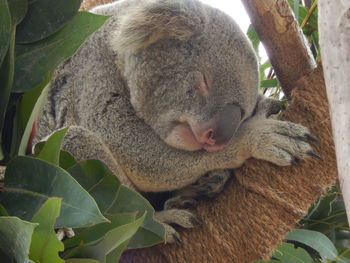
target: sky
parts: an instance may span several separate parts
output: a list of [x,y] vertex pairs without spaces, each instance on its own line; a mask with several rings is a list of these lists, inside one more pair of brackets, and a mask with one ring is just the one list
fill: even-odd
[[217,8],[223,11],[232,17],[238,23],[241,28],[243,32],[246,32],[250,23],[249,17],[248,16],[240,0],[200,0],[203,2],[207,4]]
[[[248,15],[246,12],[241,0],[199,0],[209,5],[219,9],[221,10],[232,17],[241,28],[244,33],[246,33],[248,28],[250,24],[250,20]],[[267,58],[267,55],[263,45],[260,44],[259,49],[259,54],[262,58],[264,62]]]

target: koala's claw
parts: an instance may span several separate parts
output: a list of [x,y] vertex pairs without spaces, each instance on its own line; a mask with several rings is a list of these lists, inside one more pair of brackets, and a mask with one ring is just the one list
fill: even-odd
[[177,232],[173,227],[167,224],[163,223],[163,224],[165,231],[165,243],[175,243],[182,244],[182,241],[179,234]]
[[155,213],[155,218],[158,222],[162,223],[165,229],[165,242],[168,243],[182,243],[182,241],[179,235],[175,229],[171,226],[171,224],[175,224],[185,228],[192,228],[201,224],[201,221],[197,219],[197,217],[190,212],[186,210],[180,209],[168,209],[170,210],[165,210],[158,212]]
[[312,157],[322,160],[323,160],[323,159],[320,155],[313,151],[308,151],[307,154]]
[[319,142],[319,139],[317,137],[312,134],[308,133],[307,132],[304,136],[308,141]]
[[155,218],[160,222],[168,224],[175,224],[185,228],[192,228],[198,225],[198,222],[200,222],[196,217],[196,216],[187,210],[181,209],[168,209],[170,210],[166,210],[160,211],[155,213]]

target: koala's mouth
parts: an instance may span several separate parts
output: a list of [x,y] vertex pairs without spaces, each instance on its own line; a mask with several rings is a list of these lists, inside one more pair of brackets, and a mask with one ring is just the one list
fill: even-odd
[[[217,144],[214,139],[210,139],[211,135],[210,130],[206,131],[202,134],[199,135],[195,133],[187,123],[182,123],[177,125],[165,139],[164,141],[168,144],[176,148],[188,151],[194,151],[198,150],[203,149],[209,152],[217,151],[223,149],[228,143]],[[206,135],[207,139],[203,139]]]

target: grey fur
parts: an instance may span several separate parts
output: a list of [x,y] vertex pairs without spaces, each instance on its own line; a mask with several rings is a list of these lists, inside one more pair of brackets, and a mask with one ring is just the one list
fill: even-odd
[[[126,0],[93,9],[95,13],[113,15],[101,29],[90,37],[76,55],[58,68],[52,82],[48,101],[40,118],[36,140],[40,140],[59,128],[71,125],[63,147],[74,154],[78,159],[95,158],[105,161],[122,182],[141,191],[171,191],[185,187],[195,182],[204,174],[213,170],[239,167],[248,158],[253,157],[266,160],[282,166],[292,164],[295,159],[304,159],[311,148],[307,141],[308,129],[300,125],[269,118],[279,110],[274,101],[258,96],[258,69],[255,55],[249,43],[234,21],[224,13],[194,0],[149,0],[145,1]],[[201,150],[194,151],[174,135],[174,128],[179,123],[186,122],[200,126],[226,111],[226,105],[233,105],[235,127],[231,127],[233,136],[223,150],[212,152]],[[193,227],[193,221],[188,211],[170,209],[168,216],[165,211],[156,216],[169,224],[169,218],[177,218],[177,223],[185,227]],[[168,226],[168,242],[178,238],[172,227]],[[177,210],[180,215],[186,215],[182,221],[173,215]],[[203,89],[203,78],[207,79]]]

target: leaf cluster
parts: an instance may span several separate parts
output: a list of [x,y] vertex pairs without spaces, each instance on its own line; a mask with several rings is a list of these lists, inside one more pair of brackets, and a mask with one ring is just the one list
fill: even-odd
[[[32,262],[51,263],[68,262],[72,263],[87,262],[117,262],[125,248],[147,247],[164,241],[164,227],[153,220],[154,209],[141,195],[122,185],[103,163],[96,160],[76,161],[74,157],[60,149],[67,128],[58,131],[51,135],[48,140],[37,145],[33,154],[31,152],[31,140],[33,128],[47,96],[49,82],[55,68],[65,60],[74,55],[89,35],[101,27],[108,17],[78,11],[81,0],[38,0],[34,1],[20,0],[0,0],[0,165],[6,166],[4,178],[0,183],[0,254],[1,262],[12,262],[23,263]],[[75,231],[75,236],[66,236],[63,241],[58,239],[57,234],[71,228]]]

